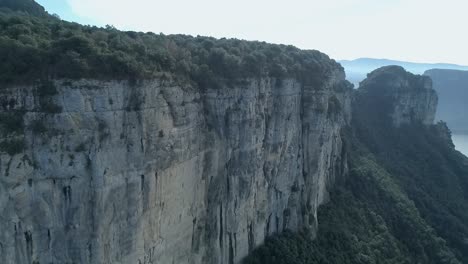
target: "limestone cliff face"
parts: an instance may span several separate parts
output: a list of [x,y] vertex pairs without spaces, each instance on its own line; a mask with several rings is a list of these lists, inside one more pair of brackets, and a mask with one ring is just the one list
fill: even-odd
[[105,82],[89,80],[75,81],[57,80],[44,86],[11,87],[0,90],[0,114],[2,119],[0,148],[0,263],[237,263],[267,236],[286,229],[297,230],[304,227],[317,228],[316,214],[318,206],[327,200],[329,188],[337,177],[346,173],[346,155],[340,130],[349,123],[351,91],[344,79],[343,69],[337,65],[334,71],[323,77],[320,86],[305,86],[293,79],[279,80],[264,78],[239,81],[227,87],[200,90],[189,85],[166,80],[155,80],[132,84],[114,81]]
[[432,88],[432,81],[429,77],[411,74],[399,66],[386,66],[378,69],[370,73],[367,78],[362,82],[358,93],[360,109],[374,115],[379,115],[380,119],[390,118],[393,125],[398,126],[411,123],[421,123],[427,125],[433,124],[435,116],[438,100],[437,93]]

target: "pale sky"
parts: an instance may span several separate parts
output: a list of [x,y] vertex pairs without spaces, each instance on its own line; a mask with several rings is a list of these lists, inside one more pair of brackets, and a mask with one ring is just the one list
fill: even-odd
[[87,24],[104,25],[108,24],[124,30],[161,32],[165,34],[185,34],[267,41],[274,43],[291,44],[304,49],[316,49],[328,54],[335,59],[352,59],[361,57],[384,58],[417,62],[441,62],[468,65],[468,0],[286,0],[280,1],[274,0],[147,0],[38,0],[49,12],[58,14],[64,19]]

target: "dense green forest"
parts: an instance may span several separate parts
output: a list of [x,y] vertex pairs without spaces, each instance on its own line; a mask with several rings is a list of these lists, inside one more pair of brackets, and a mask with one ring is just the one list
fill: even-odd
[[41,6],[30,0],[0,0],[0,29],[0,60],[4,63],[0,64],[0,83],[32,82],[43,79],[66,78],[126,79],[131,80],[145,79],[164,76],[176,76],[204,87],[208,85],[214,86],[223,84],[223,80],[244,78],[254,76],[295,77],[312,86],[333,70],[336,64],[323,65],[325,55],[317,51],[304,51],[292,46],[268,44],[264,42],[246,41],[234,39],[216,39],[208,37],[194,37],[182,35],[168,35],[149,33],[120,31],[111,26],[100,28],[67,22],[46,13]]
[[307,232],[296,234],[289,233],[271,238],[244,261],[247,263],[278,263],[339,264],[383,263],[387,264],[400,263],[414,264],[447,263],[468,263],[468,214],[467,191],[468,160],[450,147],[440,134],[443,124],[429,128],[415,127],[410,126],[393,130],[393,136],[383,145],[384,149],[370,151],[368,147],[369,142],[361,143],[354,137],[352,145],[351,171],[343,185],[336,188],[331,196],[331,202],[319,209],[319,228],[316,241]]
[[45,17],[49,15],[41,5],[32,0],[0,0],[0,7],[10,9],[10,10],[23,12],[28,14],[41,17]]
[[[270,263],[295,264],[455,264],[468,263],[468,159],[454,150],[447,127],[442,123],[428,127],[416,124],[395,128],[377,111],[362,106],[358,100],[351,127],[345,133],[349,150],[350,172],[333,191],[330,202],[319,209],[319,228],[315,241],[307,229],[297,234],[288,232],[268,239],[265,245],[255,250],[244,262],[250,264]],[[74,79],[85,78],[134,80],[156,78],[179,78],[201,88],[228,84],[227,80],[264,76],[280,78],[295,77],[307,85],[315,85],[338,66],[334,63],[323,65],[325,55],[317,51],[303,51],[292,46],[268,44],[261,42],[161,34],[120,31],[111,26],[100,28],[67,22],[46,13],[42,7],[31,0],[0,0],[0,88],[5,85],[41,82],[41,93],[54,92],[47,85],[47,80],[58,78]],[[10,134],[22,129],[21,119],[8,116],[0,127]],[[21,151],[22,141],[13,141],[0,146],[9,153]],[[45,101],[43,111],[58,111]],[[381,111],[386,111],[385,103],[377,102]],[[32,129],[45,129],[39,126]]]
[[369,105],[359,99],[359,91],[355,103],[352,127],[345,132],[350,152],[350,173],[332,193],[330,202],[319,209],[319,227],[316,241],[305,231],[299,234],[286,233],[269,239],[263,246],[256,250],[246,259],[244,263],[321,264],[381,264],[413,264],[468,263],[468,159],[454,149],[447,126],[441,123],[429,127],[417,124],[407,125],[398,128],[394,127],[382,111],[372,111],[378,101],[374,101]]

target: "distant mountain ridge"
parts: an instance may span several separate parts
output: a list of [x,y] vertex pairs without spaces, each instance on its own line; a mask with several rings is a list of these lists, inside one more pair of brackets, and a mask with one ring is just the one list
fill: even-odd
[[459,65],[455,64],[441,63],[420,63],[386,59],[360,58],[353,60],[341,60],[337,61],[345,68],[346,75],[348,80],[355,84],[356,88],[359,84],[359,82],[366,78],[367,74],[378,68],[391,65],[403,66],[406,70],[415,74],[422,74],[426,71],[432,69],[440,69],[463,70],[468,71],[468,66]]

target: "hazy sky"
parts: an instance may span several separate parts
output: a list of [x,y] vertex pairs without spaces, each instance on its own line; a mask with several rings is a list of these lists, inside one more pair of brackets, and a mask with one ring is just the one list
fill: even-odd
[[317,49],[326,53],[336,59],[351,59],[361,57],[386,58],[419,62],[441,62],[468,65],[468,37],[467,33],[468,19],[468,0],[287,0],[144,0],[38,0],[49,12],[59,14],[62,18],[87,24],[104,25],[109,24],[124,30],[162,32],[166,34],[179,33],[220,37],[232,37],[250,40],[259,40],[276,43],[291,44],[306,49]]

